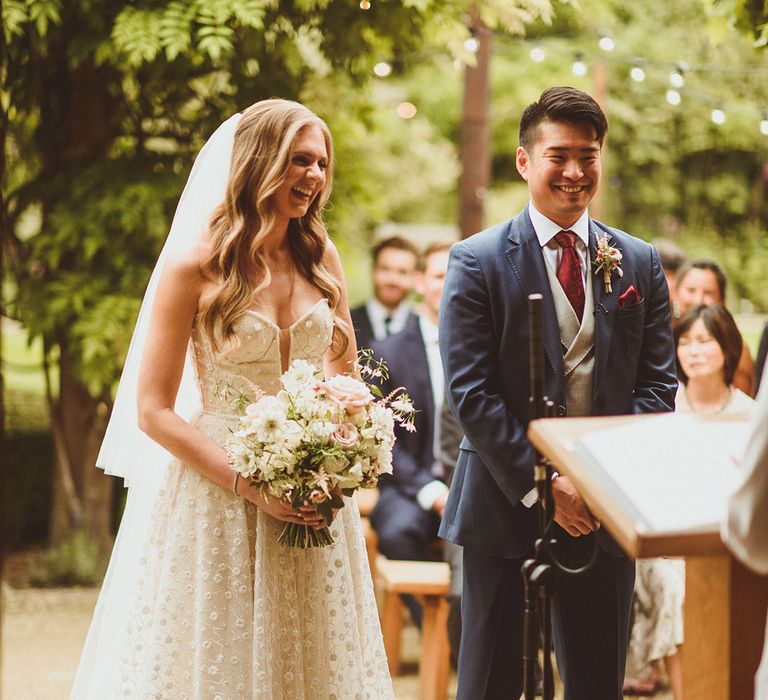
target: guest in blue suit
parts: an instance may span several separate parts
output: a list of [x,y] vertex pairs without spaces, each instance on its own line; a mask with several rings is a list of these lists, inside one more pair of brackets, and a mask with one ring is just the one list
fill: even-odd
[[[464,546],[461,644],[458,673],[458,700],[518,698],[522,692],[523,600],[522,562],[531,555],[537,532],[537,505],[533,482],[534,450],[526,438],[529,410],[528,294],[544,294],[545,389],[560,415],[608,415],[673,411],[676,383],[667,286],[656,250],[649,244],[590,218],[587,209],[600,184],[602,143],[608,126],[602,110],[590,96],[572,88],[550,88],[522,112],[516,167],[528,185],[530,202],[518,216],[466,239],[452,248],[440,313],[439,333],[449,404],[465,433],[439,535]],[[553,622],[558,668],[564,684],[566,700],[617,700],[621,697],[635,565],[600,526],[566,475],[556,475],[552,484],[560,559],[574,566],[587,560],[596,536],[600,549],[595,566],[585,575],[558,578],[553,605]],[[601,249],[616,248],[607,280],[594,266]]]
[[373,294],[366,302],[351,309],[350,313],[358,349],[369,348],[374,338],[379,340],[402,331],[413,314],[409,296],[413,288],[419,254],[417,247],[410,241],[400,236],[392,236],[378,242],[371,250]]
[[[377,533],[379,550],[389,559],[422,560],[427,558],[427,546],[436,539],[448,492],[440,460],[439,441],[435,431],[444,395],[443,373],[438,342],[438,313],[451,243],[442,242],[430,245],[424,253],[422,269],[416,278],[416,290],[422,294],[420,313],[410,318],[402,332],[372,343],[375,358],[381,357],[387,364],[389,377],[382,387],[384,393],[401,386],[407,390],[417,411],[415,419],[415,433],[396,427],[396,440],[393,453],[393,473],[379,480],[380,497],[371,515],[371,522]],[[420,609],[408,600],[412,612],[418,622]]]

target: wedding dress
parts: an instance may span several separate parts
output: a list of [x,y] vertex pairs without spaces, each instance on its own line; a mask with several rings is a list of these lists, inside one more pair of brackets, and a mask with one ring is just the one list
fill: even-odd
[[[394,697],[385,657],[358,509],[353,499],[346,499],[331,528],[334,545],[303,550],[282,545],[277,540],[282,523],[242,498],[213,484],[194,470],[173,459],[165,471],[136,568],[125,567],[126,575],[136,575],[134,595],[120,612],[98,615],[102,629],[89,633],[92,662],[79,673],[72,697],[124,698],[305,700],[320,698],[381,700]],[[233,392],[252,396],[256,388],[270,395],[277,392],[282,371],[289,362],[299,358],[321,366],[332,336],[332,316],[325,299],[315,304],[288,329],[281,329],[256,311],[248,311],[234,326],[238,343],[217,354],[198,320],[194,321],[191,350],[203,406],[191,423],[212,439],[223,444],[237,423],[238,409],[225,397]],[[115,661],[110,671],[99,665],[97,646],[110,644]]]

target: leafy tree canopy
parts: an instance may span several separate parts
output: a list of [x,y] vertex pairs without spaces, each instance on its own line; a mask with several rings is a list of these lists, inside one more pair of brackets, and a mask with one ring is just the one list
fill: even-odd
[[[18,283],[10,309],[50,348],[65,347],[77,377],[88,385],[91,396],[103,396],[117,376],[137,304],[194,154],[217,125],[235,110],[265,97],[280,96],[303,101],[327,120],[335,137],[339,169],[330,217],[331,229],[340,240],[365,241],[375,223],[393,212],[417,211],[433,181],[445,193],[456,170],[454,147],[423,118],[408,124],[408,140],[396,134],[395,120],[376,111],[369,82],[374,64],[387,60],[397,75],[432,50],[472,59],[462,44],[468,35],[469,0],[372,0],[367,3],[312,0],[3,0],[3,30],[7,45],[2,97],[10,122],[5,216],[13,236],[9,257]],[[492,27],[515,32],[537,17],[551,18],[550,0],[495,0],[483,4],[482,18]],[[410,168],[396,165],[395,157],[409,156]]]

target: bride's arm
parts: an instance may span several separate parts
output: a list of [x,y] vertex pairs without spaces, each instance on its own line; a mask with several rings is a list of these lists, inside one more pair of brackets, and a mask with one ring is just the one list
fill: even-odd
[[[197,253],[188,253],[168,261],[160,279],[152,312],[148,337],[141,363],[138,387],[138,412],[140,429],[175,456],[180,462],[194,469],[220,487],[232,491],[234,483],[234,474],[230,467],[226,450],[176,414],[174,408],[194,319],[205,282],[199,269]],[[256,489],[239,478],[238,493],[278,519],[305,524],[315,524],[317,513],[309,508],[303,517],[288,504],[273,498],[266,501]]]
[[326,354],[324,371],[327,377],[337,374],[355,372],[355,364],[357,357],[357,347],[349,308],[347,288],[344,274],[339,254],[334,244],[329,238],[327,243],[323,261],[327,269],[338,281],[342,295],[335,313],[347,324],[347,330],[349,334],[349,343],[344,352],[339,357],[338,350],[332,347]]

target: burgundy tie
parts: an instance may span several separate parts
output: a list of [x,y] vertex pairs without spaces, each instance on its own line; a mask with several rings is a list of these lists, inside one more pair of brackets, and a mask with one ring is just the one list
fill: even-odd
[[577,235],[571,231],[561,231],[555,235],[554,240],[562,249],[562,255],[556,271],[556,275],[580,322],[583,316],[585,300],[585,295],[581,270],[581,259],[575,247]]

